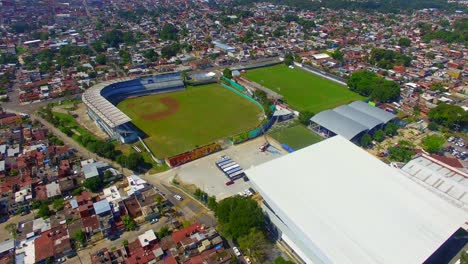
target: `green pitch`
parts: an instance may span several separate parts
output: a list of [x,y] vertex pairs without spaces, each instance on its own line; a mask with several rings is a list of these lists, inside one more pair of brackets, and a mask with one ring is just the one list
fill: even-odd
[[144,141],[158,158],[170,157],[213,142],[217,140],[253,129],[261,123],[262,112],[256,105],[236,94],[221,87],[217,84],[188,87],[186,90],[126,99],[116,106],[132,119],[132,123],[149,136]]
[[295,150],[299,150],[300,149],[316,143],[322,140],[322,138],[311,131],[303,125],[295,125],[295,126],[283,128],[270,134],[270,136],[280,143],[285,144]]
[[284,100],[293,108],[299,111],[309,110],[315,113],[349,103],[353,101],[363,99],[363,97],[351,91],[345,87],[332,81],[298,69],[291,69],[286,66],[281,64],[270,67],[261,68],[247,71],[244,76],[251,80],[284,96]]

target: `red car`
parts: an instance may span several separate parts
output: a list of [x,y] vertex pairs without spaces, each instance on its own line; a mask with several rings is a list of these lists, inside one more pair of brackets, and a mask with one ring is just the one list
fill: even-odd
[[227,186],[234,184],[234,180],[233,182],[232,180],[225,183]]

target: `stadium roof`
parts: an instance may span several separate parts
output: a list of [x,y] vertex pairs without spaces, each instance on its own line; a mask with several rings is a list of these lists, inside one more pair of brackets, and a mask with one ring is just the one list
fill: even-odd
[[312,117],[310,120],[315,123],[333,132],[334,133],[342,136],[349,140],[350,140],[356,136],[360,133],[366,131],[367,127],[364,126],[355,121],[336,112],[332,110],[325,110]]
[[97,84],[85,91],[82,96],[83,102],[95,113],[108,125],[113,128],[123,124],[131,121],[131,119],[105,98],[101,94],[101,90],[110,85],[114,83],[131,80],[133,78],[122,78]]
[[422,263],[448,239],[466,220],[466,212],[445,201],[434,193],[404,176],[400,170],[390,167],[341,136],[336,136],[250,169],[246,173],[268,204],[295,235],[298,243],[305,246],[307,255],[312,258],[306,263]]
[[366,114],[375,118],[379,120],[383,123],[387,123],[396,117],[395,115],[379,108],[371,106],[368,104],[362,101],[357,101],[350,103],[349,106]]
[[371,130],[379,125],[381,125],[383,122],[365,113],[358,110],[347,105],[342,105],[332,110],[334,111],[341,115],[349,118],[355,121],[364,126],[369,130]]

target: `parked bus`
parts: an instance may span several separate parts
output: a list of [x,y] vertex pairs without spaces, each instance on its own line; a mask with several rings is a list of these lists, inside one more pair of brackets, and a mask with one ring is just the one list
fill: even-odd
[[236,164],[229,167],[227,167],[221,170],[224,170],[222,171],[226,173],[228,171],[235,168],[240,167],[238,164]]
[[240,170],[242,170],[242,168],[241,167],[237,167],[228,171],[226,171],[226,173],[228,176],[235,173],[236,172]]
[[237,163],[233,161],[232,161],[229,163],[225,164],[221,166],[218,167],[223,170],[224,170],[224,169],[233,165],[236,165]]
[[218,163],[217,162],[217,166],[222,166],[229,163],[233,162],[230,158],[229,160],[225,160]]

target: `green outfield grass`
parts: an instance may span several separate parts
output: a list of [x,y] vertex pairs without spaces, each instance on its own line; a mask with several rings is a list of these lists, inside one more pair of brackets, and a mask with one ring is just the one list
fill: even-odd
[[217,84],[211,84],[202,86],[188,87],[186,90],[126,99],[116,106],[129,116],[135,125],[149,136],[144,140],[158,158],[170,157],[213,142],[219,139],[244,132],[254,128],[260,124],[262,115],[260,108],[238,95],[221,87]]
[[309,110],[315,113],[342,105],[357,100],[363,99],[363,97],[351,91],[346,87],[329,80],[298,69],[291,69],[282,64],[270,67],[266,67],[247,71],[244,76],[251,80],[272,90],[284,96],[284,100],[293,108],[299,111]]
[[290,147],[295,150],[298,150],[321,141],[322,138],[302,125],[299,124],[294,126],[282,128],[269,134],[272,138],[279,142],[279,143],[288,145]]

